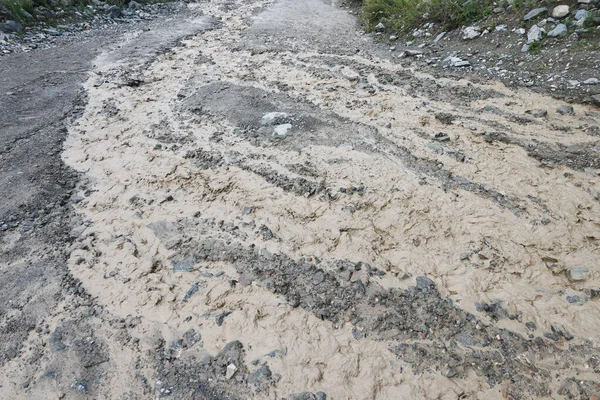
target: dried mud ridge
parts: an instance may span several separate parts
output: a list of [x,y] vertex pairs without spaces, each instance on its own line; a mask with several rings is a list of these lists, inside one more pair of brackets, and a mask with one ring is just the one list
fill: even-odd
[[[83,114],[70,128],[62,159],[82,176],[70,199],[81,220],[74,220],[66,297],[60,299],[60,309],[36,327],[28,342],[3,361],[5,369],[19,365],[19,357],[34,360],[40,371],[10,372],[9,396],[36,396],[50,389],[65,397],[184,398],[390,399],[402,396],[417,398],[591,398],[600,396],[599,299],[600,219],[598,115],[585,105],[558,112],[561,102],[527,92],[514,92],[496,83],[482,84],[432,77],[397,66],[358,34],[354,19],[334,5],[317,0],[271,2],[237,2],[189,4],[193,17],[152,31],[135,31],[99,56],[85,86],[90,98]],[[295,23],[301,15],[308,25]]]

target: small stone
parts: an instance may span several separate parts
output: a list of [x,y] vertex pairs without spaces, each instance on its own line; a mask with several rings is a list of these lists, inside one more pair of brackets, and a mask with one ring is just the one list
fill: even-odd
[[264,114],[260,121],[260,125],[263,126],[269,126],[278,125],[286,121],[289,116],[287,113],[281,112],[270,112],[265,114]]
[[574,19],[577,21],[584,19],[588,16],[589,12],[587,10],[583,9],[579,9],[575,14]]
[[260,255],[261,256],[266,259],[272,259],[273,255],[272,254],[268,249],[264,248],[262,248],[259,253]]
[[416,278],[416,287],[422,290],[427,290],[436,288],[435,287],[435,283],[430,279],[426,277],[420,276]]
[[452,378],[458,375],[457,371],[453,368],[443,368],[441,372],[444,377],[448,378]]
[[574,115],[574,110],[572,106],[568,105],[564,105],[557,108],[556,112],[562,115]]
[[229,364],[226,369],[226,379],[231,379],[235,374],[237,370],[237,367],[233,364]]
[[461,58],[455,57],[450,56],[443,60],[444,65],[452,67],[461,67],[470,66],[470,62],[466,60],[462,60]]
[[375,30],[379,32],[381,32],[385,30],[385,26],[384,24],[380,22],[381,23],[379,23],[375,26]]
[[600,83],[600,80],[596,78],[590,78],[583,81],[584,86],[585,85],[595,85],[599,83]]
[[113,18],[118,18],[122,16],[122,11],[118,6],[114,5],[113,5],[109,7],[108,7],[105,12],[110,18],[115,19]]
[[320,271],[313,276],[312,282],[314,286],[318,285],[324,281],[325,279],[324,273]]
[[563,327],[565,326],[559,325],[551,325],[551,327],[552,331],[555,335],[564,337],[567,341],[573,340],[574,336],[570,333]]
[[468,260],[469,258],[469,253],[464,252],[459,255],[459,259],[462,261]]
[[546,110],[540,109],[535,109],[531,110],[527,110],[525,113],[530,115],[536,118],[543,118],[547,117],[548,113]]
[[542,14],[547,12],[547,8],[543,7],[539,8],[537,8],[532,10],[524,16],[524,20],[527,21],[532,19]]
[[434,43],[437,43],[445,37],[446,33],[447,32],[440,32],[442,33],[438,34],[434,40]]
[[548,32],[547,36],[552,37],[562,37],[567,35],[568,31],[567,26],[563,24],[559,24],[555,26],[556,27],[549,32]]
[[536,323],[530,322],[526,322],[526,327],[530,330],[535,331],[537,328],[535,324]]
[[597,95],[592,95],[591,98],[593,102],[596,106],[600,107],[600,94],[595,94]]
[[480,36],[481,34],[481,28],[476,26],[468,26],[470,27],[466,27],[463,31],[463,39],[467,40],[471,40]]
[[544,333],[544,335],[545,337],[554,341],[559,341],[560,339],[560,338],[557,334],[547,332],[549,333]]
[[527,43],[530,44],[541,40],[543,36],[544,30],[538,26],[537,25],[533,25],[528,32],[527,37],[528,40]]
[[285,136],[292,127],[292,125],[288,123],[289,124],[285,124],[277,125],[274,129],[274,134],[278,136]]
[[582,282],[586,280],[588,276],[589,272],[588,270],[582,267],[577,267],[573,268],[567,269],[566,274],[568,278],[571,282]]
[[5,21],[7,22],[1,23],[0,24],[0,32],[7,33],[12,33],[21,32],[23,29],[23,25],[17,22],[10,20]]
[[576,295],[567,295],[566,298],[567,302],[571,304],[582,305],[586,303],[587,301],[587,297],[584,295],[574,294]]
[[440,133],[435,134],[434,139],[435,140],[439,142],[446,142],[450,141],[450,137],[445,133],[440,132]]
[[559,5],[554,8],[552,12],[552,17],[557,18],[562,18],[568,15],[570,10],[569,6],[567,5]]
[[242,211],[242,215],[247,215],[252,213],[253,212],[253,208],[248,206],[244,206]]
[[424,54],[422,50],[418,50],[408,49],[410,50],[405,50],[405,54],[408,56],[416,56]]

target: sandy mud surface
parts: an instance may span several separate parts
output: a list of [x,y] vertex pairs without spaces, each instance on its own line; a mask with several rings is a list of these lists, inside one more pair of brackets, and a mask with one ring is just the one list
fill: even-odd
[[[514,91],[496,83],[480,84],[425,75],[396,65],[362,36],[354,18],[335,4],[317,0],[235,1],[189,3],[191,18],[151,31],[132,31],[97,57],[84,85],[88,102],[81,116],[70,125],[62,159],[81,176],[73,197],[77,221],[67,264],[73,278],[93,303],[83,323],[96,328],[75,338],[59,312],[48,318],[48,328],[30,333],[52,349],[26,389],[21,386],[20,356],[4,365],[9,382],[0,387],[0,397],[49,398],[339,399],[596,398],[600,395],[600,145],[597,137],[600,111],[586,105],[572,107],[526,90]],[[66,358],[80,374],[48,375],[50,363]],[[117,322],[107,325],[95,321],[104,312]]]

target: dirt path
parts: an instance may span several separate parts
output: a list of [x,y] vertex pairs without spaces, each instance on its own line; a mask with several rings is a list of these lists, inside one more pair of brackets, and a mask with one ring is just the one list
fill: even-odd
[[[600,396],[600,303],[597,299],[600,280],[600,142],[588,133],[598,129],[599,111],[581,106],[564,115],[556,111],[563,103],[525,91],[516,92],[494,83],[486,85],[437,78],[397,66],[362,37],[351,14],[321,0],[221,1],[188,5],[194,18],[150,31],[133,31],[98,57],[85,85],[88,101],[82,116],[70,126],[63,161],[81,174],[73,205],[81,219],[70,251],[69,270],[99,310],[117,321],[108,328],[96,322],[93,336],[70,336],[61,311],[47,318],[48,330],[31,334],[56,349],[43,360],[78,360],[73,369],[97,374],[47,376],[49,369],[36,371],[26,392],[42,398],[51,387],[59,396],[113,398],[273,398],[389,399],[406,398],[591,398]],[[0,387],[0,396],[27,397],[17,385],[24,373],[17,367],[31,350],[23,349],[22,354],[4,365],[10,383]]]

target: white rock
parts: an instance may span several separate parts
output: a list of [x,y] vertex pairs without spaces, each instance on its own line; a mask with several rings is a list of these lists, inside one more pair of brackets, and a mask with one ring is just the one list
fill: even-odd
[[599,83],[600,83],[600,80],[596,78],[590,78],[584,81],[583,80],[583,84],[588,85],[595,85]]
[[292,128],[292,124],[288,124],[283,124],[279,125],[274,128],[274,135],[281,136],[282,136],[286,135],[288,131]]
[[470,27],[466,27],[463,31],[463,39],[468,40],[470,40],[479,37],[481,34],[481,28],[476,26],[468,26]]
[[557,18],[562,18],[568,15],[570,10],[570,9],[568,5],[559,5],[554,8],[552,13],[552,17]]
[[230,379],[233,377],[237,370],[237,368],[234,364],[230,364],[227,366],[226,373],[226,379]]
[[507,31],[507,25],[499,25],[495,27],[495,30],[498,31]]
[[288,114],[283,112],[272,112],[264,114],[259,123],[263,126],[270,126],[276,123],[276,121],[288,118]]
[[462,60],[462,59],[458,57],[454,57],[450,56],[443,60],[444,65],[446,65],[452,67],[457,67],[470,66],[470,62],[466,60]]
[[543,36],[544,30],[536,25],[533,25],[530,29],[527,35],[528,40],[527,41],[528,44],[539,41],[541,40]]
[[567,26],[563,24],[557,24],[554,29],[547,33],[549,37],[553,37],[566,36],[568,32]]
[[441,32],[441,33],[437,35],[438,36],[434,39],[434,43],[436,43],[440,41],[442,39],[443,39],[446,34],[446,32]]
[[516,32],[516,33],[521,35],[525,35],[526,34],[526,30],[524,28],[520,28],[514,31]]

